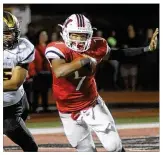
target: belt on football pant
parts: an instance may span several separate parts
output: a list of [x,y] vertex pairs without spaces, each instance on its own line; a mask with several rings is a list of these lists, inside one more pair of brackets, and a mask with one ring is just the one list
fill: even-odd
[[[74,111],[76,112],[71,112],[71,117],[73,120],[77,120],[80,115],[80,111]],[[83,110],[87,110],[92,107],[94,107],[98,104],[97,99],[96,100],[92,102],[89,106],[82,109]]]

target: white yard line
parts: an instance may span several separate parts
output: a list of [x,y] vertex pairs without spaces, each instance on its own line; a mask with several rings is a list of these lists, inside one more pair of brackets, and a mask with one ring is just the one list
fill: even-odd
[[[159,123],[144,123],[146,124],[142,123],[144,124],[124,124],[116,125],[116,126],[118,130],[123,129],[132,129],[147,128],[159,128]],[[31,133],[36,135],[37,134],[48,134],[59,133],[63,133],[64,131],[63,127],[59,127],[55,128],[30,128],[28,129],[32,132]]]

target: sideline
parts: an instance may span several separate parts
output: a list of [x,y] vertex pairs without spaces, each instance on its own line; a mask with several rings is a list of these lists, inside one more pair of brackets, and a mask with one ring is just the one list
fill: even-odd
[[[124,124],[116,125],[116,127],[118,130],[123,129],[132,129],[147,128],[159,128],[160,126],[158,122],[154,123],[150,123],[136,124],[138,123],[130,124]],[[64,133],[64,131],[63,127],[58,127],[54,128],[30,128],[28,129],[32,132],[31,133],[36,135],[39,134],[45,134],[60,133]]]

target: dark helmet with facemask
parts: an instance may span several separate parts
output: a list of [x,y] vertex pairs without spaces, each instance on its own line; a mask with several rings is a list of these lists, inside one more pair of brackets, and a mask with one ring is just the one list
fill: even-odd
[[14,47],[18,42],[20,35],[20,25],[16,17],[10,13],[6,11],[4,11],[3,14],[3,48],[6,49],[10,49],[14,48]]

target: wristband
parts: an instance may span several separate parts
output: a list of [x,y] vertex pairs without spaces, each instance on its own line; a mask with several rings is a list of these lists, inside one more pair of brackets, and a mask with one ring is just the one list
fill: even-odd
[[88,58],[83,58],[85,59],[81,59],[80,62],[82,67],[85,66],[85,65],[90,63],[90,59]]
[[146,46],[148,47],[144,47],[144,52],[148,52],[151,51],[150,46]]

